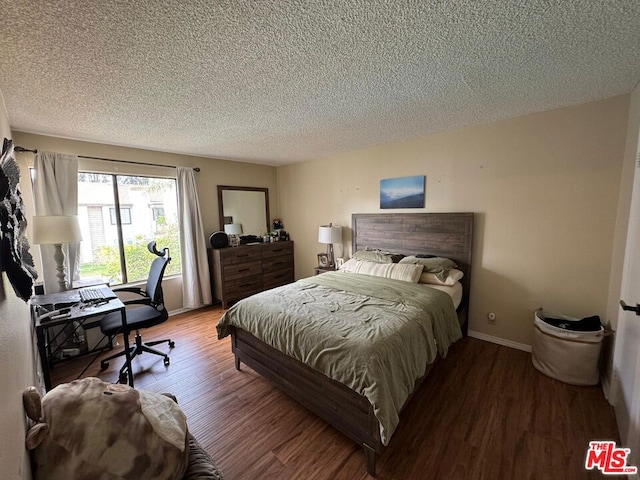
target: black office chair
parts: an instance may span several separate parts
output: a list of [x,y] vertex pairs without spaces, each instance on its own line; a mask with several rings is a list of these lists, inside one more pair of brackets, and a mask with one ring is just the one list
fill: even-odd
[[[150,252],[158,256],[152,262],[145,290],[137,287],[124,287],[114,290],[114,292],[129,292],[137,294],[141,297],[122,301],[127,306],[135,304],[135,308],[126,308],[126,321],[127,327],[123,332],[121,313],[115,312],[108,314],[101,320],[100,327],[102,333],[109,338],[110,343],[117,334],[129,335],[131,331],[136,330],[135,344],[129,348],[131,359],[145,352],[163,356],[165,367],[170,364],[170,356],[150,347],[167,341],[170,348],[174,347],[175,343],[169,339],[154,341],[143,344],[139,329],[148,328],[160,324],[168,319],[168,314],[164,304],[161,282],[167,265],[171,260],[168,248],[163,248],[160,252],[156,248],[156,242],[152,241],[147,246]],[[101,370],[106,369],[112,359],[125,355],[124,350],[101,361]],[[125,362],[119,373],[119,381],[123,383],[127,381],[127,366]]]

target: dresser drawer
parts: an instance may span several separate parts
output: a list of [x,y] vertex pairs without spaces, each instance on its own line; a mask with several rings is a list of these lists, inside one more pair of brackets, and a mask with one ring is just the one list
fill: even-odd
[[288,241],[284,241],[282,242],[275,242],[268,244],[263,245],[262,258],[264,259],[270,257],[284,255],[293,255],[293,243]]
[[262,243],[255,245],[246,245],[217,249],[209,249],[209,257],[213,297],[222,302],[223,308],[227,308],[234,302],[264,290],[287,284],[294,280],[294,272],[293,241],[284,241],[271,243]]
[[237,279],[255,275],[258,275],[262,273],[261,263],[256,261],[251,261],[251,262],[227,264],[222,267],[224,272],[223,277],[226,282]]
[[218,250],[221,265],[229,265],[238,263],[242,263],[254,261],[259,261],[261,257],[261,253],[260,249],[253,248],[251,246],[231,247]]
[[283,285],[293,282],[294,278],[293,265],[291,267],[268,273],[265,273],[262,278],[263,282],[263,288],[266,289],[274,288]]
[[263,273],[273,272],[284,269],[291,269],[293,266],[293,257],[290,255],[282,255],[279,256],[263,258],[262,263],[262,269]]
[[262,290],[262,276],[259,275],[255,276],[249,276],[225,282],[224,291],[225,301],[231,301],[249,296]]

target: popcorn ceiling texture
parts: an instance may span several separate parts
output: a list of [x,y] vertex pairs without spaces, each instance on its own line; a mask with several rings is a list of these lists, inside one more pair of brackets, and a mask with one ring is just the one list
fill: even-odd
[[0,89],[4,95],[12,130],[171,152],[278,165],[323,157],[368,146],[580,103],[630,92],[640,77],[640,2],[636,0],[497,0],[493,1],[305,0],[279,1],[213,0],[114,0],[86,1],[0,0]]

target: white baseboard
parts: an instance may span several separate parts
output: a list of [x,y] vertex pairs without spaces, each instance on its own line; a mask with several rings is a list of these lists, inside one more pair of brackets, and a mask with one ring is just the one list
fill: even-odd
[[209,307],[212,305],[210,304],[205,304],[207,305],[202,305],[198,307],[192,308],[183,307],[178,309],[174,310],[168,312],[169,316],[179,315],[180,314],[184,313],[189,312],[203,308]]
[[494,336],[475,331],[469,330],[467,335],[470,337],[497,344],[511,348],[523,351],[530,353],[532,349],[530,345],[520,343]]

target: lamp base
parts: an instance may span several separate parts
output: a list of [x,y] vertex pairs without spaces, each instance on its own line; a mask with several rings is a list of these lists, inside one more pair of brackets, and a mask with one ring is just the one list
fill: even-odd
[[54,259],[56,262],[57,275],[56,275],[58,279],[59,291],[66,291],[67,287],[65,267],[65,256],[64,252],[62,248],[62,244],[54,244]]
[[328,261],[329,267],[335,267],[335,263],[334,254],[333,244],[328,244],[327,247],[327,251]]

